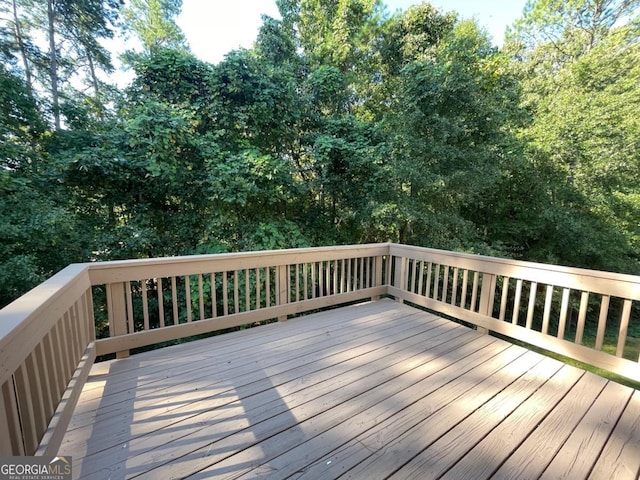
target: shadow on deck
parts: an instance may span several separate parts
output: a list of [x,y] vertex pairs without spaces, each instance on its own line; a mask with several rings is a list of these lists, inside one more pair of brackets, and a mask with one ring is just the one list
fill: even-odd
[[640,471],[640,392],[409,306],[387,299],[328,311],[94,365],[60,449],[60,455],[72,455],[76,478],[367,478],[523,478],[637,478]]

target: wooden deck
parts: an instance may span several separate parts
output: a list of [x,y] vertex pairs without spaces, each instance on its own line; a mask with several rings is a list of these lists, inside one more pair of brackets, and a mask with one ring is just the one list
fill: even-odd
[[87,382],[59,453],[73,456],[74,476],[84,478],[321,478],[511,479],[556,478],[637,479],[640,469],[640,392],[389,299],[337,309],[95,365]]

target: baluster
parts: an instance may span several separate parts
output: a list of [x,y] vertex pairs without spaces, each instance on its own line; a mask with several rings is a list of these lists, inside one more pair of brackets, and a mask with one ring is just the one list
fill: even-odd
[[586,317],[588,305],[589,292],[582,292],[579,312],[578,323],[576,333],[575,343],[582,344],[583,339],[583,335]]
[[146,332],[150,329],[149,320],[149,309],[148,300],[147,281],[142,279],[141,284],[142,297],[143,317],[143,327]]
[[464,309],[466,308],[466,301],[468,290],[468,271],[466,268],[463,272],[463,279],[461,293],[460,307]]
[[12,377],[1,386],[0,396],[0,452],[4,455],[23,456],[27,454],[25,447],[24,439],[20,424],[18,405],[17,406],[15,385]]
[[529,300],[527,309],[526,328],[531,330],[532,326],[533,318],[535,306],[535,301],[537,290],[537,282],[531,282]]
[[229,272],[225,271],[221,273],[222,277],[222,284],[223,306],[223,316],[227,316],[229,314],[228,297],[228,278],[227,280],[228,273]]
[[131,282],[127,281],[125,284],[126,301],[127,309],[127,315],[128,333],[132,333],[135,331],[134,326],[134,317],[133,308],[132,291]]
[[202,274],[198,274],[198,287],[199,309],[199,320],[203,320],[205,316],[204,298],[203,283],[203,276]]
[[516,284],[516,289],[512,319],[512,324],[517,325],[518,323],[520,306],[522,290],[523,280],[518,278]]
[[449,286],[449,271],[450,267],[447,265],[445,265],[443,274],[442,293],[441,300],[443,303],[447,303],[447,299]]
[[602,295],[601,306],[599,315],[597,331],[595,347],[596,350],[602,350],[604,339],[608,314],[608,310],[610,301],[610,295]]
[[210,285],[211,293],[211,301],[212,303],[211,308],[212,318],[217,318],[217,287],[216,272],[210,273],[210,277],[211,287]]
[[548,331],[550,318],[550,314],[552,303],[553,293],[554,287],[551,285],[547,285],[546,292],[544,309],[543,318],[542,333],[547,335]]
[[625,299],[624,301],[623,308],[619,330],[618,340],[616,352],[616,357],[622,357],[623,355],[627,336],[629,321],[631,310],[632,304],[632,300]]
[[471,306],[470,310],[473,312],[477,311],[477,295],[479,280],[479,272],[475,270],[473,277],[472,293]]
[[256,309],[260,309],[261,307],[261,285],[260,268],[256,268],[255,270],[256,286]]
[[560,316],[558,329],[557,338],[564,339],[569,301],[570,289],[564,287],[563,291]]
[[177,284],[176,277],[172,275],[171,280],[172,306],[173,318],[173,325],[178,325],[179,323],[178,301],[177,300]]
[[439,294],[440,274],[440,264],[435,264],[434,268],[433,277],[433,296],[432,298],[437,301],[438,299]]
[[501,298],[499,318],[500,321],[504,321],[506,316],[506,310],[508,295],[509,284],[510,278],[505,275],[502,280],[502,287]]
[[157,290],[158,304],[159,322],[160,328],[164,327],[165,325],[164,298],[162,280],[159,276],[157,279]]
[[303,266],[303,286],[304,290],[303,299],[307,301],[309,297],[308,292],[308,263],[304,263]]
[[238,270],[234,270],[233,275],[233,289],[234,309],[234,313],[239,313],[239,274]]
[[245,274],[245,311],[250,311],[251,309],[250,285],[251,281],[250,280],[250,272],[249,268],[244,270]]
[[457,297],[458,291],[458,279],[459,271],[458,267],[455,267],[453,271],[453,281],[452,288],[451,305],[456,306]]
[[327,296],[330,295],[330,284],[331,280],[330,273],[331,275],[330,268],[330,261],[322,261],[321,264],[322,272],[322,276],[324,281],[323,286],[323,296]]
[[184,275],[185,289],[185,305],[187,317],[187,323],[191,323],[192,321],[191,295],[190,275]]
[[[284,305],[290,303],[290,291],[289,284],[290,276],[289,274],[290,270],[289,265],[278,265],[276,268],[276,305]],[[283,315],[277,318],[279,321],[283,321],[287,320],[287,315]]]

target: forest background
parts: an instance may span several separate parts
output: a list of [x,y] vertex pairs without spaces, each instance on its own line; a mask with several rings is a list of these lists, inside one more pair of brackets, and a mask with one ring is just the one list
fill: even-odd
[[[177,0],[38,0],[2,0],[0,14],[0,307],[6,304],[71,262],[387,241],[640,275],[640,0],[530,0],[498,49],[479,25],[439,11],[426,2],[402,12],[389,13],[380,0],[277,0],[281,18],[265,17],[253,48],[234,50],[216,65],[201,61],[191,53],[175,20],[182,6]],[[113,81],[113,59],[102,42],[123,30],[141,46],[124,54],[122,60],[135,73],[131,85],[120,89]]]

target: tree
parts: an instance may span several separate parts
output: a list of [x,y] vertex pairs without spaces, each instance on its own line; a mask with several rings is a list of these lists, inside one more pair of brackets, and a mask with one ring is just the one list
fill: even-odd
[[28,40],[25,35],[21,19],[19,18],[17,0],[12,0],[11,5],[11,12],[13,23],[13,33],[14,41],[21,59],[26,82],[27,89],[30,95],[33,96],[33,89],[32,70],[29,59],[28,48]]
[[115,129],[118,133],[116,157],[100,168],[107,168],[104,179],[109,179],[111,170],[118,174],[116,184],[107,184],[117,189],[108,191],[113,201],[115,227],[128,239],[119,249],[119,256],[135,255],[152,256],[192,253],[202,237],[208,212],[206,160],[215,154],[217,134],[211,118],[216,109],[210,103],[212,96],[210,85],[211,67],[181,50],[160,49],[148,55],[139,57],[134,67],[137,75],[132,85],[127,89]]
[[106,101],[100,90],[99,72],[112,70],[110,55],[100,44],[100,40],[112,36],[121,0],[48,0],[44,2],[34,2],[30,0],[12,0],[10,14],[4,20],[6,27],[6,47],[11,56],[20,59],[21,68],[16,69],[25,79],[27,87],[34,97],[40,97],[48,108],[55,129],[60,130],[63,125],[64,110],[68,108],[65,103],[73,102],[77,86],[86,83],[93,89],[93,95],[82,95],[83,99],[88,98],[94,105],[94,114],[102,115]]
[[628,18],[636,14],[639,4],[637,0],[529,0],[525,6],[522,18],[515,22],[514,29],[511,33],[511,41],[516,39],[522,42],[526,48],[533,50],[537,47],[544,44],[551,45],[558,55],[566,59],[574,59],[588,51],[605,38],[615,26],[626,22]]
[[[209,249],[249,249],[309,245],[295,221],[300,213],[300,205],[305,203],[307,193],[305,185],[296,180],[297,163],[300,159],[300,129],[304,114],[303,97],[297,89],[300,72],[298,58],[287,34],[282,30],[279,22],[267,19],[260,33],[255,51],[243,50],[232,52],[214,68],[212,88],[214,92],[212,103],[216,113],[216,125],[220,133],[218,141],[219,152],[208,161],[209,178],[212,186],[209,193],[212,207],[207,244]],[[274,232],[287,232],[281,238]],[[275,55],[271,46],[275,46],[279,54]]]
[[176,17],[180,14],[182,6],[182,0],[132,0],[123,13],[127,28],[131,32],[140,40],[144,53],[151,53],[161,48],[181,49],[186,48],[186,41],[183,33],[175,22]]
[[382,57],[386,75],[398,75],[403,68],[413,62],[425,60],[433,53],[433,47],[439,44],[446,36],[450,34],[457,20],[456,14],[452,12],[443,14],[427,2],[411,7],[402,14],[398,14],[388,19],[384,24],[384,35],[381,43]]
[[77,0],[63,5],[60,14],[65,26],[64,33],[74,54],[76,68],[80,67],[85,73],[82,83],[93,91],[92,99],[97,116],[101,118],[104,113],[105,105],[108,101],[109,86],[104,84],[99,78],[98,71],[101,70],[107,73],[111,73],[113,69],[109,52],[100,44],[100,39],[113,38],[113,29],[117,22],[121,0]]
[[510,151],[517,146],[512,131],[517,113],[517,92],[514,80],[505,67],[507,59],[493,48],[487,36],[471,22],[461,22],[431,50],[431,54],[402,68],[398,104],[391,115],[389,127],[395,137],[393,146],[395,179],[402,223],[399,231],[400,241],[443,248],[487,251],[494,243],[485,234],[483,209],[494,201],[491,197],[508,161]]
[[30,93],[29,88],[24,81],[15,74],[8,71],[4,65],[0,65],[0,170],[7,171],[19,171],[26,173],[37,171],[38,159],[38,153],[35,147],[39,137],[45,130],[45,125],[38,109],[36,102]]
[[[637,18],[640,1],[580,1],[568,2],[540,1],[529,3],[522,20],[517,23],[506,49],[518,61],[513,64],[522,81],[524,105],[530,112],[532,121],[522,134],[530,146],[530,156],[540,171],[553,172],[548,188],[556,206],[556,220],[562,220],[563,239],[573,238],[576,245],[572,248],[559,239],[548,239],[548,259],[580,266],[636,272],[639,207],[637,194],[640,184],[637,173],[638,155],[631,146],[638,134],[638,99],[636,86],[640,79],[637,67],[640,63]],[[577,239],[589,238],[589,243]]]

